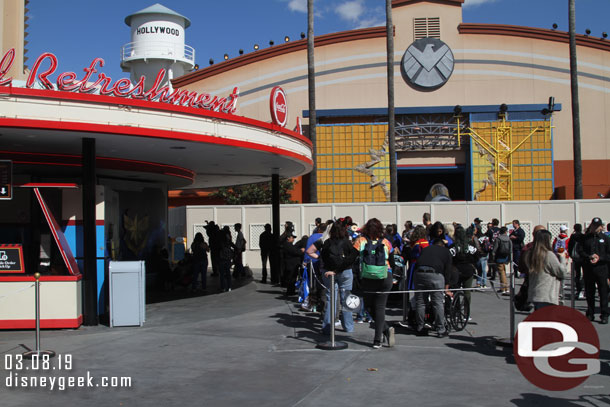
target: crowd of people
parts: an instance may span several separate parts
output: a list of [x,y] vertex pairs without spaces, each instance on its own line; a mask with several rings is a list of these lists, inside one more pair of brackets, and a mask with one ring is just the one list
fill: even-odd
[[[472,300],[471,291],[477,289],[496,289],[499,295],[510,295],[509,273],[522,280],[521,294],[534,309],[560,304],[563,293],[564,280],[570,277],[569,263],[571,263],[577,299],[587,299],[587,316],[594,321],[596,289],[600,299],[600,323],[606,324],[608,319],[608,268],[610,264],[610,237],[601,231],[603,224],[599,218],[594,218],[584,234],[580,224],[574,225],[574,233],[568,237],[567,226],[561,226],[559,235],[554,236],[541,225],[534,227],[532,241],[524,245],[526,237],[518,219],[503,227],[497,218],[485,224],[478,217],[468,226],[431,221],[430,214],[424,213],[421,225],[414,225],[412,221],[406,221],[401,234],[396,225],[383,226],[375,217],[359,228],[349,216],[323,223],[317,218],[314,232],[297,240],[292,223],[286,223],[281,245],[282,266],[278,284],[286,288],[287,296],[298,296],[304,310],[318,310],[323,315],[322,334],[328,334],[332,324],[348,333],[353,331],[355,322],[371,320],[374,331],[372,346],[378,349],[384,342],[390,347],[395,341],[393,328],[385,322],[385,312],[389,294],[396,289],[401,275],[395,268],[405,266],[404,290],[415,290],[415,294],[409,296],[409,326],[419,335],[428,335],[433,328],[439,338],[447,336],[443,302],[454,294],[452,289],[462,289],[470,305]],[[335,283],[337,321],[331,321],[330,303],[331,275]],[[360,296],[364,305],[354,311],[345,301],[350,294]]]
[[[575,299],[587,301],[586,316],[594,322],[596,293],[599,297],[599,323],[608,323],[608,269],[610,265],[610,224],[604,234],[601,218],[594,218],[584,233],[581,223],[574,225],[574,232],[569,236],[567,226],[561,226],[559,235],[553,236],[542,224],[533,227],[531,243],[523,244],[526,237],[518,219],[503,227],[497,218],[486,223],[477,217],[467,226],[458,223],[446,224],[431,221],[430,214],[424,213],[419,226],[407,220],[401,233],[396,225],[384,225],[376,218],[369,219],[361,228],[349,216],[324,222],[317,217],[312,235],[297,237],[292,222],[286,222],[277,248],[269,223],[258,239],[262,264],[262,283],[270,283],[285,288],[285,294],[299,301],[303,310],[319,312],[322,318],[322,334],[328,334],[333,325],[347,333],[353,332],[355,323],[370,322],[374,330],[372,346],[376,348],[394,345],[394,328],[385,321],[385,314],[389,294],[398,287],[415,293],[408,296],[408,317],[406,324],[418,335],[428,335],[432,328],[440,338],[448,335],[443,302],[452,297],[454,289],[462,289],[470,305],[474,289],[496,289],[499,295],[510,295],[509,271],[522,280],[522,287],[517,296],[523,304],[521,310],[561,304],[565,279],[573,275]],[[213,276],[219,276],[221,291],[231,291],[231,280],[245,277],[242,255],[247,245],[239,224],[235,224],[236,237],[234,242],[228,225],[222,228],[210,221],[205,227],[208,243],[202,233],[197,233],[191,245],[190,287],[205,290],[209,254]],[[337,321],[332,320],[330,306],[331,280],[334,284]],[[279,268],[268,273],[268,264],[276,250],[279,254]],[[351,296],[358,296],[362,305],[354,307],[345,301]]]

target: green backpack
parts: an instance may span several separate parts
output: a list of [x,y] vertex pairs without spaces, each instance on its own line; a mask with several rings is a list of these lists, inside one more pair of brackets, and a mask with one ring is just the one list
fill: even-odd
[[361,244],[361,278],[372,279],[384,279],[388,276],[387,255],[387,248],[382,239],[376,241],[372,241],[367,238],[366,243]]

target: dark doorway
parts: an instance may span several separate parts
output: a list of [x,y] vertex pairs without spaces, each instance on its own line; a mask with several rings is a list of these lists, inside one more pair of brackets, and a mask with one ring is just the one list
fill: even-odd
[[467,187],[465,173],[463,169],[457,170],[415,170],[399,171],[398,176],[398,200],[402,202],[417,201],[424,201],[432,185],[439,183],[444,184],[449,190],[451,200],[462,201],[466,200]]

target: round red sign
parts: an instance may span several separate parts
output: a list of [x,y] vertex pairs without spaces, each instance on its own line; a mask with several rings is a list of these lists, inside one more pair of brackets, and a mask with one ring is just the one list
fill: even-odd
[[271,90],[270,105],[271,115],[273,123],[282,127],[286,126],[288,118],[287,103],[287,99],[286,95],[284,91],[280,86],[276,86]]
[[515,336],[513,349],[516,362],[521,372],[528,381],[543,389],[553,391],[563,391],[576,387],[582,383],[591,375],[600,372],[600,363],[599,359],[600,345],[599,338],[595,328],[587,318],[580,312],[571,308],[562,306],[549,306],[540,309],[528,316],[523,322],[519,323],[517,332]]

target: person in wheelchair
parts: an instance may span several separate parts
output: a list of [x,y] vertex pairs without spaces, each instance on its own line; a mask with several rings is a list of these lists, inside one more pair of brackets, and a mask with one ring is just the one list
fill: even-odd
[[[415,286],[416,291],[415,295],[416,307],[416,335],[427,335],[425,328],[425,317],[426,307],[425,300],[429,295],[431,299],[431,304],[434,316],[434,322],[438,337],[440,338],[448,336],[448,331],[446,325],[444,308],[443,303],[443,289],[445,294],[451,297],[453,296],[452,292],[448,290],[452,277],[453,269],[451,252],[445,245],[443,239],[439,238],[433,241],[433,244],[423,249],[416,266],[414,274]],[[429,293],[425,290],[437,290]]]

